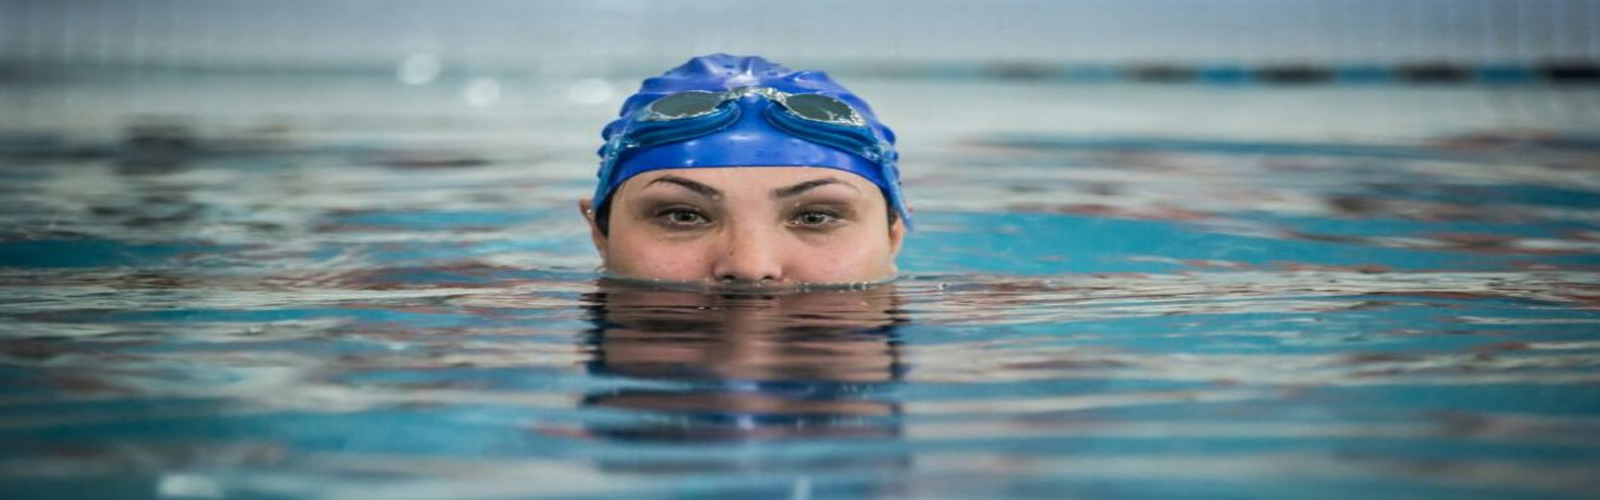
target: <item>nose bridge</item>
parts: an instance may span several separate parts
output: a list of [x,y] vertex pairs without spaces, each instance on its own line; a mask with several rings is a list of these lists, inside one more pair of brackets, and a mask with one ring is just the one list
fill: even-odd
[[773,282],[782,281],[784,272],[782,245],[778,240],[782,235],[765,225],[749,222],[736,221],[728,226],[724,234],[723,245],[718,254],[712,270],[713,279],[724,281],[730,280],[756,282],[768,281]]

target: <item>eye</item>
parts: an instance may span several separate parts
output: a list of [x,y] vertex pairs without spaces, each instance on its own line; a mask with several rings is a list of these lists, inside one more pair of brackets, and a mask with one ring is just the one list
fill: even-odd
[[669,226],[684,227],[694,227],[706,225],[711,221],[702,213],[696,210],[685,208],[671,208],[657,212],[657,217]]
[[791,219],[792,224],[806,228],[821,228],[830,226],[840,221],[840,217],[835,213],[827,211],[814,209],[800,212]]

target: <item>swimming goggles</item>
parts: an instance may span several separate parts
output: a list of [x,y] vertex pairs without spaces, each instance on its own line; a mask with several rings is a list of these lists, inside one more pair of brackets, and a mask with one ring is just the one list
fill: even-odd
[[671,94],[651,102],[637,119],[641,121],[670,121],[697,118],[715,114],[729,103],[746,95],[757,95],[767,98],[792,116],[814,122],[838,126],[865,127],[867,122],[853,107],[841,100],[827,95],[814,93],[800,94],[789,93],[766,87],[741,87],[722,92],[700,91],[687,91]]
[[758,96],[771,102],[762,115],[773,128],[789,135],[858,155],[893,173],[896,156],[892,148],[875,134],[862,113],[839,98],[817,93],[790,93],[767,87],[739,87],[722,92],[688,91],[673,93],[653,101],[639,111],[625,130],[613,136],[602,149],[601,187],[609,186],[617,163],[626,152],[707,135],[732,125],[740,119],[743,108],[734,103],[746,96]]

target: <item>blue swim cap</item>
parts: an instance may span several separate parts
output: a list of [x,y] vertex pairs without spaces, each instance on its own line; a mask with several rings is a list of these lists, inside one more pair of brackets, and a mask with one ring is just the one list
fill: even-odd
[[617,187],[633,176],[653,170],[680,168],[779,166],[807,166],[832,168],[857,174],[878,186],[890,206],[909,227],[909,213],[900,190],[893,132],[879,121],[867,103],[820,71],[794,71],[756,56],[737,56],[720,53],[697,57],[657,77],[645,79],[639,91],[624,102],[618,117],[604,128],[602,136],[611,146],[619,134],[626,135],[649,103],[671,94],[688,91],[720,92],[743,87],[765,87],[792,94],[821,94],[836,98],[857,110],[884,155],[864,155],[805,138],[804,134],[792,134],[775,126],[762,116],[774,103],[756,96],[741,97],[734,104],[742,108],[738,120],[723,128],[683,140],[622,151],[614,161],[607,161],[608,147],[601,147],[601,180],[592,199],[595,206],[603,206]]

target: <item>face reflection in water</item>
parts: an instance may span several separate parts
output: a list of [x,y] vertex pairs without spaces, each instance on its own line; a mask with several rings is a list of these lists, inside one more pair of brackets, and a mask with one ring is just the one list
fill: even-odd
[[588,336],[590,373],[669,383],[645,388],[627,388],[586,395],[581,405],[639,412],[651,417],[634,423],[592,425],[585,431],[590,437],[654,441],[740,441],[809,437],[892,438],[899,435],[899,404],[884,395],[904,374],[895,328],[908,320],[899,314],[891,287],[849,292],[800,293],[781,295],[721,295],[676,291],[611,287],[586,297],[595,327]]

